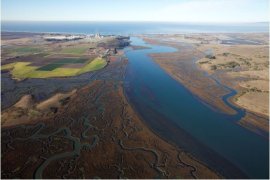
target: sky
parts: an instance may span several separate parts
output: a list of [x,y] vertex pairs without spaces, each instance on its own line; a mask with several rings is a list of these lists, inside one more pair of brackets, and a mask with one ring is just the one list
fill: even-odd
[[222,23],[245,22],[269,22],[269,0],[1,0],[1,19],[4,21],[82,21],[145,21],[190,22],[207,22]]

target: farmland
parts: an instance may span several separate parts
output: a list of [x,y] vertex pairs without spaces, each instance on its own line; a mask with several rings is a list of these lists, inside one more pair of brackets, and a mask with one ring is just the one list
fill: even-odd
[[80,47],[69,47],[62,50],[61,53],[68,54],[78,54],[78,55],[82,54],[86,52],[88,48],[87,46],[83,47],[84,46]]
[[84,73],[101,69],[106,66],[107,63],[105,59],[99,58],[95,58],[95,59],[91,61],[81,68],[60,68],[65,64],[81,63],[85,61],[84,60],[70,61],[64,61],[62,60],[63,63],[53,63],[40,67],[35,66],[31,66],[31,62],[21,62],[13,63],[5,65],[2,66],[2,70],[10,70],[12,77],[19,80],[27,78],[41,78],[60,77],[75,76]]
[[[48,78],[77,76],[83,73],[100,70],[106,66],[108,57],[114,52],[110,49],[115,45],[107,45],[109,44],[116,41],[113,37],[108,37],[98,40],[86,39],[69,42],[70,41],[46,41],[41,34],[36,35],[36,36],[16,38],[12,39],[5,38],[3,43],[4,45],[2,49],[2,65],[1,70],[9,73],[12,79],[23,80],[27,78]],[[108,49],[106,49],[107,46],[112,47]],[[13,38],[11,34],[9,38]]]

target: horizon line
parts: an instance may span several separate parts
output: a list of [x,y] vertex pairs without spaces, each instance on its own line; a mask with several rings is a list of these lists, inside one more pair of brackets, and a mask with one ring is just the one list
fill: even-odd
[[270,23],[270,21],[248,21],[250,22],[244,21],[234,21],[228,22],[230,21],[225,22],[207,21],[162,21],[144,20],[5,20],[1,19],[1,22],[117,22],[130,23],[134,22],[134,23],[138,22],[153,23],[192,23],[205,24],[209,23],[216,24],[247,24],[264,23]]

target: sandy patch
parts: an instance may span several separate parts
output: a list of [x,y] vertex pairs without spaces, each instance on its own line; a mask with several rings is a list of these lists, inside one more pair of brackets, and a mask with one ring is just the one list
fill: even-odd
[[51,109],[52,108],[57,108],[61,106],[62,105],[61,100],[63,100],[69,97],[75,93],[76,93],[76,89],[68,93],[58,93],[53,96],[50,98],[36,105],[36,108],[39,110],[43,111],[47,111]]
[[37,104],[36,104],[33,96],[31,95],[26,95],[21,98],[17,103],[1,113],[1,123],[2,127],[14,126],[17,125],[30,123],[34,120],[38,118],[43,117],[44,115],[48,117],[54,113],[56,113],[58,109],[66,104],[71,96],[76,93],[76,89],[72,91],[67,93],[58,93],[44,101]]
[[249,81],[241,82],[240,85],[242,87],[249,89],[255,88],[261,91],[265,91],[269,92],[269,81],[265,80],[251,80]]
[[268,116],[269,114],[269,106],[268,108],[269,100],[269,93],[253,92],[248,92],[243,95],[237,98],[236,103],[237,104],[251,111],[262,114]]
[[233,77],[245,77],[253,79],[254,78],[258,79],[262,79],[266,80],[268,79],[268,75],[269,75],[267,70],[263,71],[249,71],[233,72],[228,72],[227,74]]
[[29,95],[26,95],[22,97],[14,106],[14,107],[21,108],[25,109],[30,108],[32,107],[34,103],[34,99],[33,96]]

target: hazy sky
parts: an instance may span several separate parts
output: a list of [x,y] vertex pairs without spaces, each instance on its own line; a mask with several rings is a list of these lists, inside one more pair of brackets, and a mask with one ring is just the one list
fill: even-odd
[[83,21],[168,21],[191,22],[254,22],[269,21],[269,16],[268,12],[269,8],[269,0],[2,0],[2,11],[1,9],[2,20],[42,20],[55,21],[59,20],[68,21],[74,21],[78,20]]

